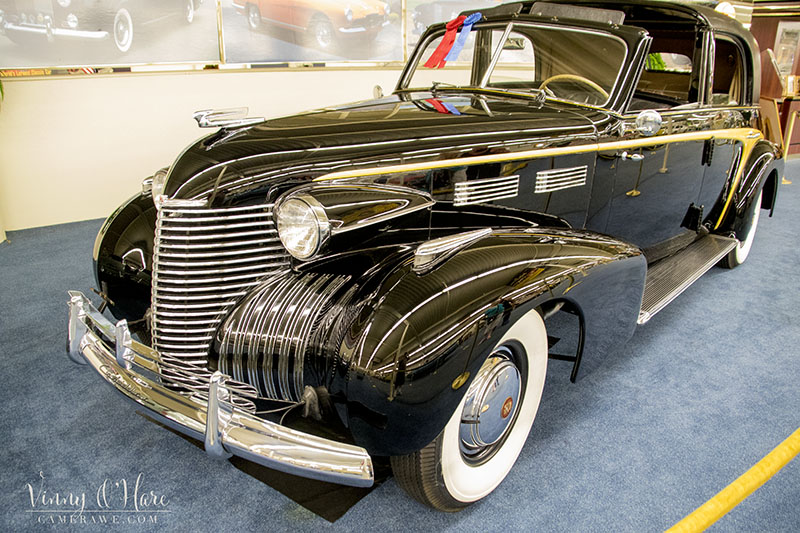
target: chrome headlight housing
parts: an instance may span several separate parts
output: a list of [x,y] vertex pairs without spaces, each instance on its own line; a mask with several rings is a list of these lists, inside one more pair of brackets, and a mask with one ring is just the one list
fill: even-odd
[[319,251],[330,235],[331,229],[330,222],[322,205],[315,199],[309,195],[301,194],[287,198],[276,206],[275,217],[278,235],[284,247],[293,257],[303,260],[312,258]]

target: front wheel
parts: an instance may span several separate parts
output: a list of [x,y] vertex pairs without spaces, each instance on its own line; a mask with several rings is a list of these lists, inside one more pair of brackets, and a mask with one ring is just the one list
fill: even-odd
[[417,500],[438,510],[455,512],[483,498],[493,491],[507,475],[520,453],[529,433],[538,409],[544,384],[547,362],[547,337],[543,321],[538,312],[532,311],[515,323],[499,342],[482,366],[459,405],[443,430],[428,446],[415,453],[391,458],[392,470],[399,485]]
[[253,4],[247,4],[247,16],[248,24],[251,30],[256,30],[260,28],[261,22],[261,16],[259,8]]
[[187,24],[191,24],[194,20],[196,12],[195,0],[186,0],[186,3],[184,11],[184,18]]
[[741,239],[739,243],[721,262],[721,266],[731,269],[741,265],[747,259],[754,241],[760,215],[763,192],[762,190],[754,201],[749,215],[751,220],[750,227],[746,235]]
[[308,29],[308,39],[311,45],[322,51],[333,51],[336,47],[336,33],[333,25],[327,17],[320,15],[314,17],[310,23]]
[[113,35],[115,46],[119,52],[124,53],[128,51],[131,47],[134,35],[134,26],[132,18],[129,11],[124,7],[119,9],[115,15],[113,26]]

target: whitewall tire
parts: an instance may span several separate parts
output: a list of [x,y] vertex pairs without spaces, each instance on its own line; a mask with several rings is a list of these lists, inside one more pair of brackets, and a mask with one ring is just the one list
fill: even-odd
[[497,344],[443,430],[432,443],[415,453],[390,459],[397,482],[412,496],[423,503],[443,511],[457,511],[487,496],[503,481],[516,461],[527,439],[540,403],[546,373],[548,348],[546,330],[541,316],[535,311],[531,311],[513,325]]
[[741,238],[739,244],[722,260],[722,266],[729,268],[734,268],[743,263],[749,255],[754,241],[760,216],[761,206],[763,191],[760,191],[753,203],[750,214],[751,220],[750,228],[746,235]]
[[134,26],[132,18],[128,10],[124,7],[119,9],[115,15],[113,26],[113,37],[115,45],[118,51],[122,53],[128,52],[131,47],[134,35]]

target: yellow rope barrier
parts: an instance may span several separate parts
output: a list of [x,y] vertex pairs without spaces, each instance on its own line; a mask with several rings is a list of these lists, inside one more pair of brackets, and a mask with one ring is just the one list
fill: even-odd
[[750,469],[704,504],[669,529],[666,533],[680,533],[701,532],[708,528],[761,486],[794,458],[800,451],[800,427],[797,430]]

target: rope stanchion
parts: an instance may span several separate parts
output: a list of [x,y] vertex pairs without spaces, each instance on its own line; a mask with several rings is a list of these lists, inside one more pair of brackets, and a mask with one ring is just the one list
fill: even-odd
[[800,451],[800,428],[799,428],[755,465],[707,502],[669,529],[666,533],[684,533],[704,531],[765,483],[796,456]]

